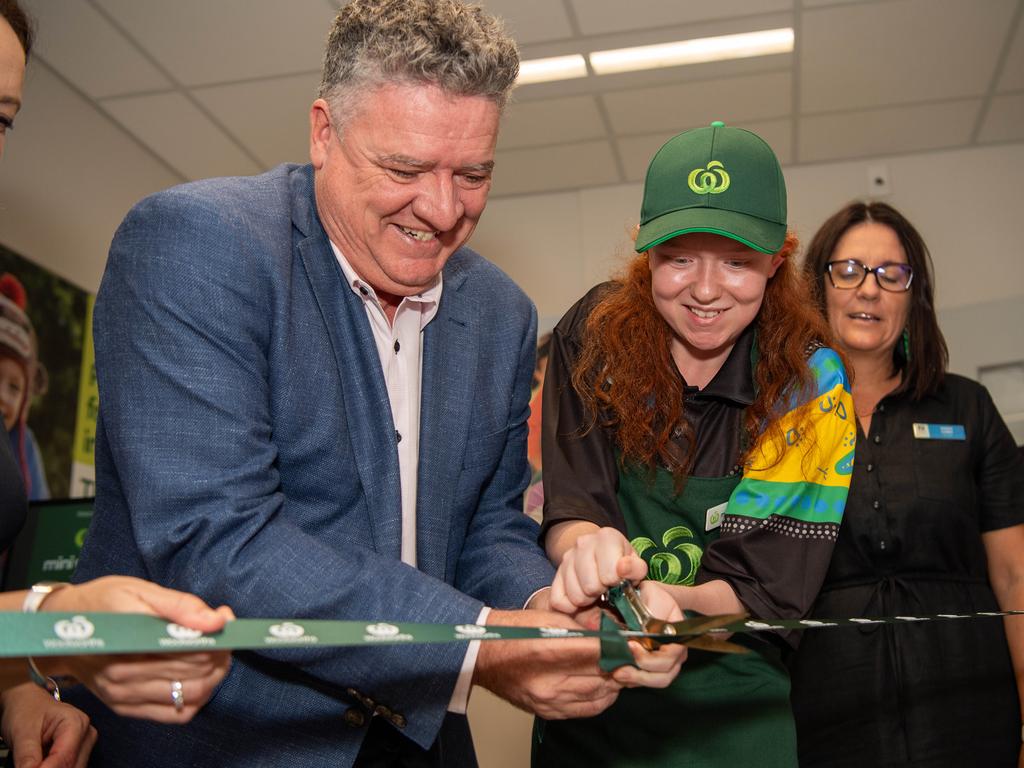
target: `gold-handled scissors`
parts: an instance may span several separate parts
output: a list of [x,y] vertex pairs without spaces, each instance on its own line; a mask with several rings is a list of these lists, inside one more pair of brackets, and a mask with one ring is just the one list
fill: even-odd
[[599,600],[599,605],[613,616],[626,630],[642,632],[646,635],[662,635],[657,639],[645,636],[635,638],[647,649],[655,650],[663,643],[680,643],[697,649],[723,653],[746,653],[750,650],[744,646],[714,636],[714,631],[746,619],[748,614],[740,613],[711,616],[697,616],[674,622],[669,622],[652,616],[642,601],[639,593],[628,580],[624,580],[610,590]]

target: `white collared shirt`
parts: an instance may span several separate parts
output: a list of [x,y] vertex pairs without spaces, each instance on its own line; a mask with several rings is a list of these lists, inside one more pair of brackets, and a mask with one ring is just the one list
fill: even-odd
[[[331,247],[351,290],[362,299],[373,334],[387,387],[396,436],[399,461],[402,517],[401,560],[413,567],[417,567],[416,532],[417,480],[421,401],[423,330],[437,314],[443,287],[442,275],[438,275],[436,282],[422,293],[403,298],[395,314],[393,323],[389,321],[373,287],[359,277],[335,244],[331,241]],[[458,681],[448,706],[449,711],[464,714],[467,708],[474,667],[479,650],[479,641],[469,642]],[[484,606],[476,622],[484,624],[490,610]]]
[[373,287],[359,277],[333,242],[332,248],[352,291],[362,299],[373,334],[386,383],[396,435],[400,474],[402,519],[401,560],[413,567],[417,566],[416,543],[416,507],[422,371],[422,331],[437,314],[443,286],[442,275],[438,275],[434,284],[422,293],[403,298],[396,311],[393,323],[389,321]]

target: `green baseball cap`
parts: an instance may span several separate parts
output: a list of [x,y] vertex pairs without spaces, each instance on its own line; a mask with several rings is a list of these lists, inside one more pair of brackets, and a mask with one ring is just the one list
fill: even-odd
[[641,252],[681,234],[692,232],[709,232],[729,237],[761,252],[776,253],[784,244],[787,219],[787,203],[785,183],[777,158],[766,142],[754,133],[715,121],[708,127],[690,130],[677,135],[664,144],[653,157],[647,171],[636,251]]

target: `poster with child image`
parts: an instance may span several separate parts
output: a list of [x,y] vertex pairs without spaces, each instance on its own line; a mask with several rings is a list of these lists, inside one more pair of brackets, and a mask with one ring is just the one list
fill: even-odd
[[14,454],[21,467],[31,500],[91,495],[80,481],[72,488],[72,461],[83,453],[75,444],[80,385],[83,380],[83,342],[87,339],[89,296],[87,292],[0,245],[0,410]]

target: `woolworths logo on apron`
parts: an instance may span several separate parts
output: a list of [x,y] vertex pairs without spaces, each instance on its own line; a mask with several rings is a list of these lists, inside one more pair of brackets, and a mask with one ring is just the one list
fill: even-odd
[[631,541],[631,545],[642,558],[648,552],[649,574],[650,578],[667,584],[692,585],[702,557],[703,551],[698,545],[692,542],[694,535],[690,528],[680,525],[666,530],[662,536],[662,548],[652,539],[645,537],[637,537]]
[[730,187],[730,177],[721,162],[713,160],[709,162],[706,168],[695,168],[688,174],[688,186],[695,194],[719,194],[724,192]]

